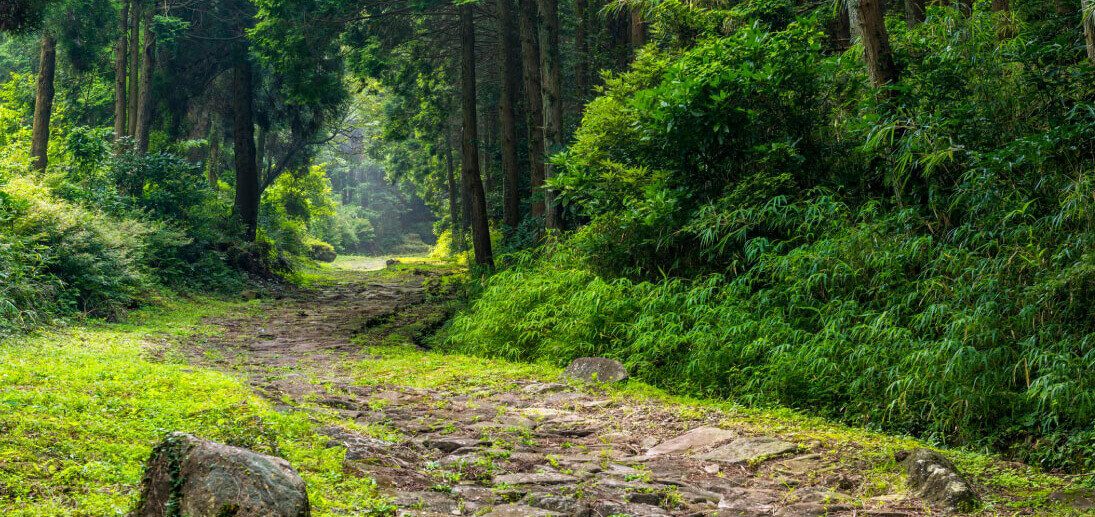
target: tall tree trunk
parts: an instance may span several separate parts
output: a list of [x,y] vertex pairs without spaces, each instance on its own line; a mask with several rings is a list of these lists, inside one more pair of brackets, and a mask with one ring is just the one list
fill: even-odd
[[221,153],[221,136],[217,129],[217,125],[215,122],[211,125],[208,137],[209,147],[209,151],[206,164],[207,179],[212,187],[216,187],[219,182],[219,177]]
[[1081,4],[1083,25],[1085,37],[1087,54],[1090,60],[1095,61],[1095,12],[1093,12],[1092,0],[1082,0]]
[[152,84],[154,77],[153,73],[155,61],[156,43],[155,34],[152,29],[152,17],[155,10],[150,6],[144,9],[144,28],[141,67],[143,73],[140,79],[138,100],[137,123],[135,135],[137,151],[140,155],[146,153],[148,149],[154,103],[152,97]]
[[445,142],[446,166],[448,193],[449,212],[451,221],[451,235],[453,251],[463,251],[464,242],[457,198],[461,193],[456,184],[454,170],[455,172],[452,148],[451,126],[447,120],[445,123]]
[[464,132],[462,145],[463,149],[462,170],[463,180],[471,202],[470,211],[472,227],[472,237],[476,263],[481,266],[490,268],[494,267],[486,208],[485,194],[479,171],[477,132],[475,40],[473,4],[465,4],[460,7],[462,72],[462,104]]
[[544,176],[544,149],[542,85],[539,57],[540,51],[536,15],[535,0],[519,0],[520,4],[518,12],[524,88],[526,93],[529,135],[528,144],[528,151],[530,166],[530,182],[532,193],[531,214],[536,218],[544,215],[545,207],[541,194]]
[[493,135],[496,119],[496,113],[487,106],[477,106],[478,111],[477,115],[480,126],[477,131],[477,141],[479,145],[480,168],[479,169],[481,178],[484,185],[484,190],[487,195],[494,191],[494,170],[492,165],[493,151],[495,148]]
[[590,51],[588,41],[588,29],[589,25],[588,0],[575,0],[575,13],[577,18],[575,32],[575,51],[576,55],[575,82],[579,103],[579,112],[582,103],[588,97],[590,80]]
[[881,0],[858,0],[858,9],[860,29],[863,39],[865,61],[872,84],[878,88],[895,84],[900,77],[894,61],[885,26],[883,8]]
[[913,28],[926,20],[926,0],[905,0],[905,4],[906,22],[908,27]]
[[497,0],[500,49],[502,54],[501,65],[499,112],[499,119],[501,138],[501,162],[503,178],[503,224],[515,230],[520,221],[518,180],[517,133],[515,114],[515,101],[520,73],[517,53],[519,46],[515,29],[513,10],[513,0]]
[[233,131],[236,174],[236,189],[234,203],[234,212],[244,226],[244,236],[247,241],[254,241],[256,236],[259,201],[259,182],[254,135],[252,106],[253,98],[252,71],[249,59],[245,52],[234,67],[232,82]]
[[143,7],[140,0],[133,0],[130,10],[129,64],[130,70],[128,84],[127,128],[126,132],[127,136],[135,136],[137,128],[139,94],[138,96],[140,72],[139,62],[140,58],[140,25]]
[[632,54],[636,53],[645,43],[646,39],[646,29],[642,19],[641,9],[637,8],[632,8],[629,14],[629,39],[632,50]]
[[54,85],[56,61],[56,39],[50,32],[45,31],[42,38],[32,128],[31,155],[34,161],[32,166],[39,171],[44,171],[48,163],[48,149],[51,115],[55,90]]
[[[560,72],[559,23],[557,8],[557,0],[538,0],[540,20],[539,32],[540,36],[540,60],[542,81],[545,149],[548,157],[562,149],[562,110]],[[545,226],[550,230],[561,229],[561,223],[557,208],[554,203],[554,195],[549,188],[544,188],[545,210]],[[544,168],[544,176],[545,182],[552,178],[554,166],[547,162]]]
[[115,148],[116,152],[121,152],[119,142],[127,133],[127,102],[128,44],[129,1],[127,0],[122,3],[119,20],[119,36],[115,48],[115,92],[114,115],[114,126]]
[[267,129],[263,124],[258,124],[258,132],[256,136],[256,165],[259,171],[260,187],[260,194],[275,180],[266,176],[268,170],[266,162]]
[[849,28],[850,36],[849,43],[854,44],[860,41],[862,37],[862,27],[860,11],[858,5],[860,0],[845,0],[846,4],[846,9],[849,20]]
[[830,25],[831,35],[831,45],[834,50],[840,52],[846,51],[851,45],[851,29],[850,25],[849,10],[841,1],[838,4],[836,14]]

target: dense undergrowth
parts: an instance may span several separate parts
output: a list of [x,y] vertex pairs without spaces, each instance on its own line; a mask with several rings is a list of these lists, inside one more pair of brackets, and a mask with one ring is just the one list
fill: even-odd
[[727,397],[757,405],[786,405],[860,424],[929,438],[939,443],[991,447],[1019,459],[1085,473],[1095,466],[1095,318],[1092,312],[1095,134],[1092,65],[1082,58],[1081,34],[1048,28],[1077,27],[1040,4],[1023,5],[1023,17],[1009,22],[980,5],[969,18],[952,9],[931,8],[926,22],[912,29],[890,18],[891,39],[904,76],[889,96],[867,88],[858,47],[835,53],[821,30],[826,10],[795,19],[782,2],[745,2],[728,10],[707,10],[667,0],[653,9],[655,44],[647,47],[629,72],[610,78],[601,96],[589,104],[570,150],[554,157],[561,169],[553,183],[571,215],[587,224],[544,253],[510,256],[509,267],[489,279],[471,309],[453,320],[445,347],[484,355],[561,364],[587,354],[620,358],[642,380],[683,393]]

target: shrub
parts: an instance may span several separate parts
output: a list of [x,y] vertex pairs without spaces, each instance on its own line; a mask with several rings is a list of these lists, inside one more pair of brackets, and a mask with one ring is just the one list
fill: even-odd
[[321,262],[333,262],[337,257],[336,251],[332,245],[328,243],[314,239],[310,239],[306,241],[309,251],[308,257]]
[[148,265],[149,245],[155,238],[163,242],[179,244],[185,242],[185,237],[160,223],[115,217],[96,213],[55,197],[46,188],[32,180],[19,178],[2,187],[5,196],[9,222],[7,229],[8,239],[17,242],[23,250],[34,250],[38,255],[24,271],[36,271],[36,275],[49,275],[56,279],[59,289],[39,292],[54,299],[43,304],[105,317],[114,317],[134,304],[136,299],[153,286]]

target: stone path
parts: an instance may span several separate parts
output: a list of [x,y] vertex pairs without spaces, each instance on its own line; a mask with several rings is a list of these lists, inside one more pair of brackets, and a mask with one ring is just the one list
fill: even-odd
[[344,426],[323,428],[331,446],[345,447],[350,471],[375,479],[399,507],[399,515],[434,516],[658,516],[787,517],[831,515],[865,515],[893,517],[928,514],[922,504],[899,497],[864,498],[863,476],[816,443],[797,443],[776,437],[754,436],[725,425],[725,416],[713,411],[686,414],[660,403],[613,395],[597,387],[527,381],[512,389],[486,387],[469,391],[426,390],[397,385],[357,386],[346,383],[345,365],[370,358],[351,338],[372,328],[409,329],[403,337],[412,341],[448,316],[425,300],[441,294],[433,271],[411,271],[406,275],[349,277],[320,289],[293,291],[263,302],[259,310],[209,321],[222,326],[224,333],[188,346],[194,360],[246,374],[257,391],[279,404],[282,410],[296,410],[295,401],[312,401],[360,424],[385,426],[398,432],[400,440],[384,441]]

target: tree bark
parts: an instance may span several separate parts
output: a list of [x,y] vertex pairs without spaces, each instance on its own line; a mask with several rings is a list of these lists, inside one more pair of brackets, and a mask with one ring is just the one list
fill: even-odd
[[862,36],[862,28],[861,17],[858,5],[860,0],[847,0],[846,9],[849,20],[849,29],[850,35],[849,44],[853,45],[861,40]]
[[1082,0],[1081,4],[1083,25],[1086,45],[1087,55],[1090,60],[1095,61],[1095,13],[1092,9],[1092,0]]
[[253,91],[251,63],[245,52],[234,67],[232,79],[233,132],[236,175],[236,188],[234,202],[234,211],[244,228],[244,238],[248,241],[254,241],[256,236],[259,201],[259,182],[254,135],[253,112]]
[[477,133],[475,39],[473,4],[465,4],[460,7],[462,72],[462,104],[464,132],[462,145],[463,149],[462,170],[463,181],[469,194],[471,204],[470,209],[473,246],[476,262],[480,266],[490,268],[494,267],[490,238],[485,196],[479,168]]
[[574,40],[576,57],[575,84],[580,101],[579,106],[584,102],[589,93],[590,75],[588,32],[589,23],[588,16],[588,0],[575,0],[576,27]]
[[638,8],[632,8],[629,14],[629,39],[631,46],[633,55],[646,43],[646,29],[642,19],[641,10]]
[[1010,10],[1010,4],[1009,0],[992,0],[992,12],[1005,12]]
[[908,27],[913,28],[926,20],[926,0],[905,0],[905,4],[906,22]]
[[841,52],[845,51],[851,47],[852,40],[849,8],[842,3],[838,9],[835,20],[832,23],[832,44],[834,49]]
[[535,217],[544,216],[545,206],[541,196],[544,174],[544,156],[543,109],[541,75],[539,57],[540,51],[536,15],[535,0],[521,0],[518,15],[522,62],[522,73],[528,110],[528,150],[530,166],[530,182],[533,200],[529,211]]
[[115,48],[115,88],[114,121],[115,152],[121,152],[120,140],[125,136],[127,131],[127,103],[128,43],[129,1],[127,0],[122,3],[119,20],[119,36]]
[[520,221],[518,180],[517,133],[515,115],[515,99],[518,88],[517,82],[520,74],[517,52],[519,46],[514,25],[513,0],[497,0],[498,12],[498,27],[501,53],[499,117],[501,144],[501,162],[503,178],[503,224],[515,230]]
[[863,41],[865,61],[872,84],[877,87],[883,87],[895,84],[899,78],[899,74],[893,56],[884,22],[884,15],[881,0],[858,0],[858,18]]
[[144,155],[148,150],[154,103],[152,99],[152,84],[155,61],[156,43],[155,34],[152,29],[152,18],[154,9],[149,7],[144,10],[144,29],[141,65],[143,73],[140,79],[138,100],[137,119],[137,125],[135,133],[137,152]]
[[142,6],[140,0],[133,0],[130,11],[129,62],[129,67],[127,121],[127,127],[126,132],[127,136],[135,136],[137,128],[138,110],[138,89],[140,74],[140,26]]
[[31,154],[33,161],[33,168],[39,171],[44,171],[48,164],[48,148],[51,116],[55,90],[54,86],[56,62],[56,39],[50,32],[45,31],[42,38],[32,128]]
[[217,124],[211,124],[208,138],[209,144],[209,151],[206,163],[207,178],[211,187],[216,187],[219,183],[219,174],[221,151],[221,136],[216,129]]
[[[559,21],[557,9],[557,0],[537,0],[541,22],[539,27],[540,43],[540,60],[542,79],[544,130],[545,150],[548,157],[562,149],[562,111],[560,74]],[[561,229],[561,223],[557,208],[554,204],[554,195],[549,188],[544,188],[545,216],[545,227],[550,230]],[[544,177],[545,183],[553,177],[554,166],[547,162],[544,167]]]
[[458,206],[457,197],[461,195],[456,183],[454,171],[455,170],[452,149],[452,145],[451,126],[447,120],[445,123],[445,139],[446,169],[447,177],[449,210],[451,222],[451,235],[453,251],[463,251],[464,239],[463,241],[462,226]]

